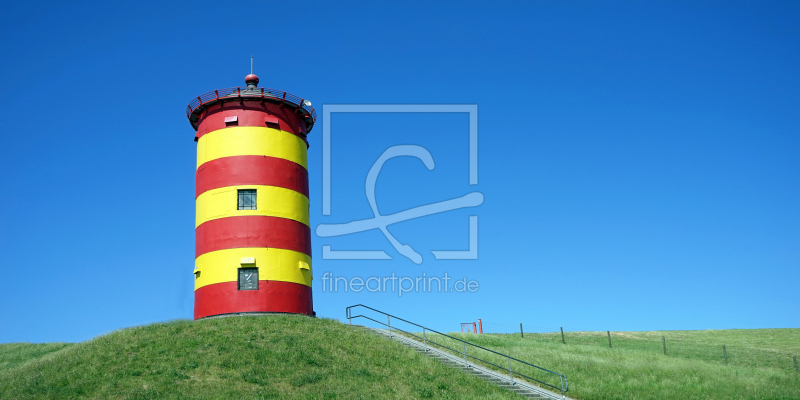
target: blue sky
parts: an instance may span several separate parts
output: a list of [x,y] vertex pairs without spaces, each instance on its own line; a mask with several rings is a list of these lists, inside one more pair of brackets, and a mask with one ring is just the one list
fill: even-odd
[[[498,4],[453,2],[127,2],[17,2],[6,5],[0,19],[0,138],[0,271],[0,342],[80,341],[120,328],[192,316],[193,292],[195,142],[184,112],[191,98],[214,89],[243,85],[252,53],[262,86],[285,90],[311,100],[320,114],[324,104],[477,104],[479,119],[479,185],[468,186],[468,119],[465,114],[334,114],[332,118],[332,215],[322,216],[322,118],[309,136],[311,226],[373,217],[363,191],[367,171],[385,149],[402,143],[428,148],[437,166],[431,171],[411,157],[390,160],[379,175],[376,196],[383,215],[479,191],[486,197],[483,205],[404,222],[389,227],[393,235],[424,255],[418,266],[396,252],[378,230],[333,238],[313,237],[315,309],[320,316],[342,319],[345,307],[360,302],[444,330],[457,330],[459,322],[476,321],[601,330],[765,328],[800,326],[797,290],[800,271],[800,7],[794,2],[519,2]],[[327,271],[341,277],[448,275],[480,282],[476,293],[323,293],[320,277]],[[479,259],[449,262],[433,259],[430,250],[467,249],[469,215],[479,215]],[[384,250],[393,260],[322,260],[322,245],[338,249]]]

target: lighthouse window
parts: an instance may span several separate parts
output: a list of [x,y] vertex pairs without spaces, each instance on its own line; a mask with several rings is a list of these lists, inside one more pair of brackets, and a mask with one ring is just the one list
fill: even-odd
[[256,210],[256,204],[257,206],[256,197],[257,190],[238,190],[238,210]]
[[239,268],[238,287],[239,290],[258,290],[258,268]]

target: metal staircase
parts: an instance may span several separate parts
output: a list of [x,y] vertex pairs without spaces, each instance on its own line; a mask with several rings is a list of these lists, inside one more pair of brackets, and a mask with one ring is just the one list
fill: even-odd
[[[445,334],[363,305],[357,305],[346,308],[348,320],[352,326],[352,319],[363,318],[374,322],[386,328],[362,327],[369,331],[386,338],[397,341],[421,353],[434,358],[445,364],[462,370],[527,398],[534,399],[563,400],[568,398],[564,395],[568,388],[568,382],[564,375],[543,368]],[[558,386],[523,374],[512,366],[512,360],[515,365],[527,366],[558,381]],[[386,324],[362,314],[353,315],[352,310],[359,307],[388,318]],[[422,330],[422,335],[397,328],[398,321]],[[443,344],[439,336],[446,338],[453,343],[459,343],[463,349],[458,350]],[[486,360],[488,354],[496,360],[501,357],[508,361],[506,367]],[[533,384],[532,381],[560,392],[560,394]],[[432,339],[431,334],[435,334],[438,342]],[[396,326],[391,326],[393,318]]]

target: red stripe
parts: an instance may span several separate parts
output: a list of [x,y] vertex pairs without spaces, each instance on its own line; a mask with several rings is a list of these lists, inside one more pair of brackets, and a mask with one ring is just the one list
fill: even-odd
[[308,197],[308,171],[302,166],[294,162],[280,158],[263,156],[243,155],[219,158],[205,163],[199,167],[196,173],[196,197],[209,190],[224,187],[240,185],[263,185],[280,187],[296,191]]
[[195,299],[194,318],[197,319],[215,315],[245,312],[275,312],[313,315],[312,287],[294,283],[278,281],[259,281],[259,290],[238,290],[238,282],[227,282],[204,286],[195,290]]
[[205,222],[196,228],[196,257],[212,251],[235,248],[259,247],[276,248],[297,251],[311,256],[310,228],[304,224],[290,219],[266,216],[239,216],[215,219]]
[[[294,134],[306,140],[307,128],[305,120],[288,107],[268,102],[260,103],[260,101],[247,100],[240,103],[236,101],[213,105],[202,113],[197,129],[195,140],[210,132],[232,126],[248,126],[271,127]],[[224,118],[237,116],[237,121],[233,123],[226,123]]]

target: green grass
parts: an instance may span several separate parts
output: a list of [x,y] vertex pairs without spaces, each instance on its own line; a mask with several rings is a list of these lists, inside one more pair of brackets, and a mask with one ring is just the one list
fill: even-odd
[[[632,349],[664,355],[664,344],[666,344],[667,356],[701,360],[711,362],[725,363],[724,344],[727,352],[728,363],[732,365],[794,369],[793,356],[800,355],[800,329],[767,329],[737,330],[678,331],[622,332],[611,332],[612,346],[616,348]],[[608,347],[608,337],[606,332],[565,332],[565,340],[567,344],[591,345]],[[528,334],[529,338],[539,340],[561,343],[561,333],[549,333],[545,334]]]
[[[515,395],[369,332],[330,320],[285,315],[170,322],[122,330],[78,344],[57,343],[43,344],[18,343],[0,345],[0,399],[167,399],[174,398],[219,399],[223,398],[334,399],[368,398],[513,399]],[[790,355],[800,353],[800,329],[749,330],[634,332],[611,332],[613,348],[609,348],[606,332],[566,332],[566,345],[561,343],[561,334],[495,335],[453,334],[474,343],[565,374],[570,382],[569,396],[580,400],[721,399],[800,399],[800,373],[796,372]],[[514,362],[514,370],[557,385],[558,380]],[[460,345],[430,334],[428,338],[460,350]],[[496,356],[480,356],[499,365],[507,366],[507,360]],[[730,363],[725,364],[720,345],[726,344]],[[667,340],[667,356],[663,355],[662,336]]]
[[45,343],[41,344],[25,343],[14,343],[10,344],[4,344],[0,345],[0,372],[7,369],[13,368],[26,362],[38,358],[65,348],[71,345],[70,343]]
[[389,398],[480,399],[514,399],[516,395],[369,332],[331,320],[294,316],[262,316],[225,318],[195,321],[176,321],[120,330],[83,343],[71,344],[0,344],[0,399],[267,399],[385,399]]
[[[568,377],[570,384],[568,396],[578,399],[594,400],[717,399],[800,399],[800,373],[796,372],[790,354],[797,354],[800,349],[800,329],[763,329],[757,330],[681,331],[647,332],[611,332],[613,349],[608,347],[607,332],[573,332],[566,335],[566,345],[562,344],[560,334],[526,334],[523,340],[519,335],[475,334],[452,334],[465,340],[564,374]],[[534,378],[557,385],[558,380],[536,370],[514,362],[511,368]],[[496,364],[506,366],[508,360],[498,357],[469,352]],[[428,337],[451,347],[461,346],[440,336]],[[725,364],[721,346],[724,342],[728,350],[729,364]],[[662,335],[667,339],[667,355],[663,355]]]

